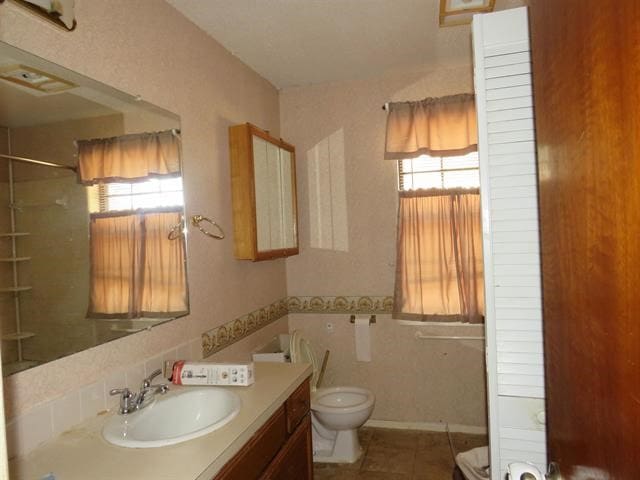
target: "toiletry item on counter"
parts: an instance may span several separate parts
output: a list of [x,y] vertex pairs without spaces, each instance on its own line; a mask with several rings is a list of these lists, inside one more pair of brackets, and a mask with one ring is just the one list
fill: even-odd
[[192,385],[196,386],[209,385],[242,386],[248,386],[254,383],[254,362],[233,364],[229,363],[191,362],[181,360],[175,362],[166,369],[172,383],[178,385]]

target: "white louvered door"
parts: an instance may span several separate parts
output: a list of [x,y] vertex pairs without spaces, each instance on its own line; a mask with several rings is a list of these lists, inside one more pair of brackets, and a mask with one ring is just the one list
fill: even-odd
[[487,372],[492,480],[503,479],[509,463],[519,461],[535,463],[542,471],[546,471],[546,444],[544,423],[544,378],[538,206],[530,48],[526,8],[519,8],[475,16],[473,22],[474,76],[478,120],[486,300]]

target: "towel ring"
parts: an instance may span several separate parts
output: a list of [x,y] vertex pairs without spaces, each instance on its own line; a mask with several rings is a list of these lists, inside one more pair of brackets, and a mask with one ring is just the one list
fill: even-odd
[[178,239],[183,236],[183,233],[184,223],[182,219],[178,224],[174,225],[170,230],[167,236],[168,240],[172,241]]
[[[191,224],[196,227],[204,234],[213,238],[218,239],[224,239],[225,237],[224,231],[222,229],[217,223],[209,218],[202,215],[193,215],[191,218]],[[209,223],[214,226],[218,229],[219,233],[213,233],[206,230],[199,224],[204,221]]]

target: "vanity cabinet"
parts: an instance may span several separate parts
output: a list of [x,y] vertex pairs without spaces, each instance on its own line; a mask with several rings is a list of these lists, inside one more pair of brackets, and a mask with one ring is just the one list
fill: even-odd
[[298,254],[297,212],[295,158],[295,148],[281,139],[273,138],[268,132],[248,123],[230,127],[229,132],[231,178],[232,188],[232,204],[234,224],[234,254],[236,258],[257,261],[289,256]]
[[245,445],[222,469],[212,480],[313,480],[313,462],[310,405],[310,384],[308,378],[291,395]]

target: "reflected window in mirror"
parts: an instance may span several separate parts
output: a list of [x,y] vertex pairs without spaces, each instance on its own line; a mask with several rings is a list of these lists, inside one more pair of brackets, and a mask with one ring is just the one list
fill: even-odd
[[88,317],[109,319],[162,318],[184,315],[188,311],[186,282],[184,237],[168,234],[183,222],[182,214],[183,198],[180,171],[180,140],[177,131],[168,131],[86,141],[78,141],[78,161],[80,182],[89,185],[92,192],[89,196],[90,212],[90,287]]
[[[185,248],[182,198],[179,141],[173,141],[180,128],[180,118],[173,113],[4,43],[0,41],[0,65],[16,65],[63,80],[68,87],[62,91],[34,93],[33,88],[0,78],[0,239],[0,329],[3,375],[9,375],[78,352],[187,314]],[[102,260],[111,277],[102,290],[103,298],[121,302],[123,293],[132,290],[131,300],[134,308],[88,319],[91,272],[100,262],[91,260],[90,228],[105,227],[119,224],[117,231],[144,233],[145,243],[138,235],[131,259],[138,263],[123,265],[119,274],[109,250],[101,247]],[[106,140],[115,145],[134,144],[142,139],[157,152],[134,165],[120,179],[110,166],[95,177],[109,177],[107,182],[77,182],[77,147],[80,142],[93,143],[98,146]],[[170,275],[149,264],[157,253],[173,262]],[[120,288],[120,279],[127,279],[143,269],[145,273],[144,289],[138,281],[129,289]],[[178,301],[157,306],[167,288],[179,292]],[[166,230],[172,231],[179,241],[168,243]],[[146,251],[145,257],[138,255],[143,245]],[[167,132],[162,135],[141,132]],[[101,146],[92,153],[99,156]]]
[[101,212],[156,208],[157,207],[184,206],[183,186],[181,177],[163,179],[154,178],[146,181],[134,183],[120,183],[98,184],[88,189],[89,201],[89,208],[92,213]]

